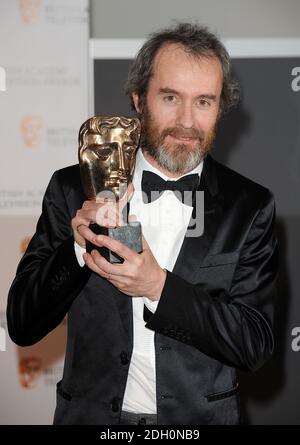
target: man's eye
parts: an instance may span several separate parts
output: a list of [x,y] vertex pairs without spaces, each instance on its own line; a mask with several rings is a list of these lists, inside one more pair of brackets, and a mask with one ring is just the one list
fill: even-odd
[[199,99],[198,103],[201,108],[206,108],[210,107],[211,103],[210,105],[210,102],[205,99]]
[[176,101],[176,96],[172,95],[167,95],[169,96],[164,96],[164,101],[168,103],[175,103]]

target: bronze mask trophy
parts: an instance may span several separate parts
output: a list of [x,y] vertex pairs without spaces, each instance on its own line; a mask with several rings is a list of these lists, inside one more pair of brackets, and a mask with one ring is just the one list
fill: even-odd
[[[139,119],[122,116],[95,116],[84,122],[79,131],[79,149],[78,153],[81,177],[83,188],[88,199],[99,201],[99,198],[104,198],[104,201],[117,201],[123,197],[126,192],[128,185],[132,180],[135,164],[135,155],[139,143],[141,128]],[[95,223],[90,224],[90,229],[97,234],[103,234],[120,241],[138,253],[142,252],[141,225],[138,221],[128,223],[127,216],[124,221],[126,225],[114,228],[101,226]],[[124,260],[113,252],[103,247],[98,247],[87,241],[86,246],[88,253],[95,249],[111,263],[120,263]]]

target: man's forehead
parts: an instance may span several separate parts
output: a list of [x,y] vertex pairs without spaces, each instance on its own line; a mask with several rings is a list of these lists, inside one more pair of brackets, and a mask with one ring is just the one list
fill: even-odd
[[153,70],[153,75],[160,71],[162,69],[164,70],[169,67],[172,68],[177,68],[176,62],[183,61],[186,68],[187,69],[193,65],[197,66],[209,65],[214,66],[215,69],[222,72],[222,68],[221,63],[218,57],[212,52],[205,54],[201,55],[197,55],[189,51],[182,44],[170,43],[166,43],[159,49],[154,59]]

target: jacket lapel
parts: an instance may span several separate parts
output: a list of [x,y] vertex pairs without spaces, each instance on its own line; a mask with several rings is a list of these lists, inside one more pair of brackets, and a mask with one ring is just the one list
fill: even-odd
[[[221,220],[223,209],[223,195],[219,191],[217,178],[215,168],[215,161],[208,155],[205,159],[201,176],[201,180],[198,189],[204,191],[204,229],[203,234],[197,237],[185,236],[183,243],[173,270],[174,273],[191,282],[193,281],[193,276],[198,270],[208,252]],[[195,217],[195,204],[192,212]]]

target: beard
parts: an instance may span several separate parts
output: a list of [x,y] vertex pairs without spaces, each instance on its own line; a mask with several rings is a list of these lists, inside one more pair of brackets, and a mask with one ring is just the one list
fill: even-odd
[[[191,128],[187,129],[180,126],[168,127],[161,131],[146,106],[141,116],[142,127],[141,142],[142,148],[162,167],[169,172],[175,174],[185,174],[196,168],[209,152],[213,144],[216,133],[216,124],[210,132],[206,133],[200,129]],[[177,138],[192,138],[195,144],[175,143],[171,143],[164,141],[168,135]]]

